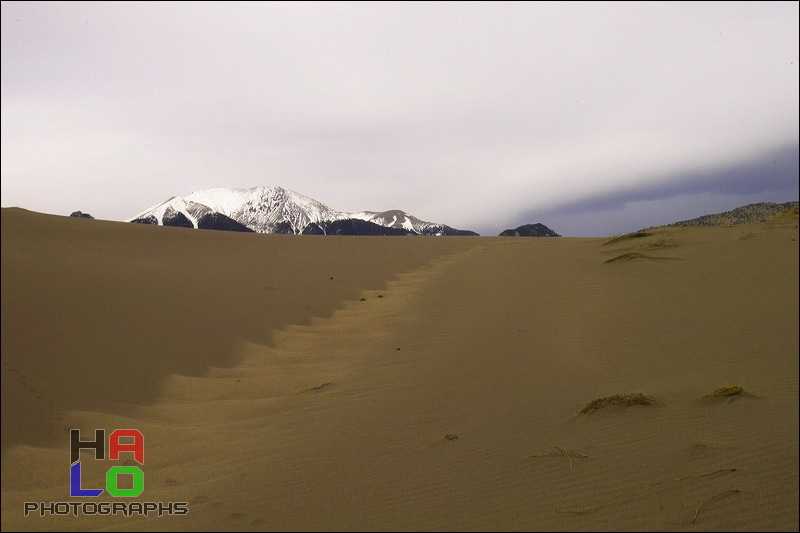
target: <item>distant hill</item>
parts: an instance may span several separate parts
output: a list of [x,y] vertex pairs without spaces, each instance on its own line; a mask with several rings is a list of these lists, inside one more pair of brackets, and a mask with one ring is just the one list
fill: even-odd
[[500,233],[499,236],[534,237],[559,237],[560,235],[540,222],[535,224],[527,224],[520,226],[515,229],[507,229]]
[[665,225],[667,227],[690,226],[730,226],[742,224],[751,224],[765,222],[769,220],[779,213],[785,211],[798,207],[800,202],[796,201],[781,203],[772,203],[768,202],[756,203],[736,208],[732,210],[720,213],[704,215],[693,219],[681,221]]

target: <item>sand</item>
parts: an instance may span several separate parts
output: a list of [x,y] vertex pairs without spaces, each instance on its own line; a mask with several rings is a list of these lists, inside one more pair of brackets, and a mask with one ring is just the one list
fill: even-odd
[[[515,530],[798,531],[798,218],[792,214],[766,224],[712,228],[657,228],[650,235],[609,244],[599,238],[399,237],[331,237],[243,234],[158,227],[55,216],[8,208],[2,210],[2,530],[390,531]],[[76,427],[87,440],[95,429],[137,429],[145,436],[144,492],[136,498],[70,498],[69,430]],[[24,502],[187,502],[186,515],[24,515]],[[135,466],[132,453],[99,461],[87,450],[81,452],[83,488],[104,488],[105,471],[114,466]],[[654,405],[606,406],[588,415],[579,413],[592,400],[635,392],[654,398]],[[725,384],[743,387],[750,396],[704,397]]]

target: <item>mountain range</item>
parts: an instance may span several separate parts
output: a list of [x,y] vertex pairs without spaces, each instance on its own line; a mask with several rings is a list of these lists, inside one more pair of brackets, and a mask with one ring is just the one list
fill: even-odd
[[406,213],[402,210],[347,212],[337,211],[318,201],[282,187],[271,187],[264,186],[249,188],[228,188],[199,190],[182,197],[174,197],[147,209],[126,221],[130,222],[204,229],[218,229],[266,233],[361,235],[479,235],[473,231],[456,229],[444,224],[424,221]]
[[[203,229],[249,232],[318,235],[397,235],[478,236],[477,232],[457,229],[442,223],[424,221],[401,210],[346,212],[336,210],[318,201],[293,191],[279,187],[262,186],[249,188],[224,188],[199,190],[182,197],[172,197],[129,218],[125,222]],[[732,210],[673,223],[666,226],[682,226],[689,225],[712,226],[763,222],[784,211],[797,210],[798,201],[781,203],[766,202],[746,205]],[[527,237],[559,237],[560,235],[543,224],[536,223],[505,230],[498,236]],[[76,211],[70,216],[92,218],[89,214]]]

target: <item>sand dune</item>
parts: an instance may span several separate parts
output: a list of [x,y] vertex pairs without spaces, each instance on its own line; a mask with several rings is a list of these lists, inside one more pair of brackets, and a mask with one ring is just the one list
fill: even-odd
[[[662,228],[647,236],[607,244],[596,238],[382,237],[325,237],[241,234],[145,226],[44,215],[16,209],[2,210],[2,530],[634,530],[797,531],[798,523],[798,216],[765,224],[719,228]],[[138,428],[145,437],[145,490],[136,502],[189,502],[184,516],[23,516],[24,502],[119,501],[106,494],[94,499],[69,498],[69,429],[89,437],[94,429]],[[656,399],[654,406],[605,407],[588,416],[579,410],[595,398],[640,392]],[[96,461],[81,454],[85,486],[100,486],[109,466],[137,464],[131,459]],[[722,385],[739,385],[753,394],[746,397],[704,398]]]

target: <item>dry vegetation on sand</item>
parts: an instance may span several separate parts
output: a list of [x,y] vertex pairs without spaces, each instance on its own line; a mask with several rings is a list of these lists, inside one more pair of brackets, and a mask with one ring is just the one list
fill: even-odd
[[586,405],[580,410],[580,414],[591,414],[607,406],[621,406],[625,407],[629,406],[640,405],[644,406],[657,405],[658,403],[654,398],[640,393],[633,393],[631,394],[619,394],[596,399]]

